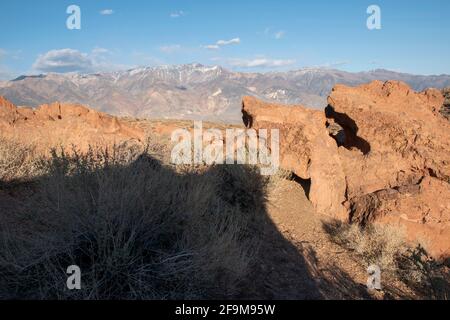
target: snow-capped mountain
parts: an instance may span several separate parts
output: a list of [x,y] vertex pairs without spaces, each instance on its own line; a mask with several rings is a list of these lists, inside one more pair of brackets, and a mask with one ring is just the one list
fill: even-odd
[[450,75],[423,76],[400,73],[384,70],[376,70],[368,72],[352,73],[332,69],[316,68],[308,68],[287,72],[251,73],[233,72],[218,66],[206,66],[198,64],[183,65],[135,68],[130,70],[107,73],[91,74],[50,74],[23,76],[13,80],[0,83],[0,94],[18,105],[36,106],[40,104],[58,101],[83,104],[99,110],[116,115],[153,118],[196,119],[229,122],[241,122],[241,100],[244,95],[251,95],[269,101],[293,104],[301,104],[315,108],[323,108],[326,104],[326,98],[336,83],[355,85],[375,80],[403,80],[416,90],[422,90],[428,87],[442,88],[450,86]]

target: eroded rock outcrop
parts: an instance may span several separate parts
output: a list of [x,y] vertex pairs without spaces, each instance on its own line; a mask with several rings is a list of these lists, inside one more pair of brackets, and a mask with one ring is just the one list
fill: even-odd
[[392,81],[385,82],[375,81],[355,88],[339,85],[334,88],[328,99],[329,104],[324,115],[320,112],[298,107],[287,107],[268,105],[248,98],[244,99],[243,107],[244,117],[249,126],[256,128],[277,127],[283,132],[280,150],[283,167],[290,170],[296,167],[295,171],[301,178],[311,178],[311,185],[320,184],[327,187],[311,188],[310,198],[318,212],[352,222],[367,223],[372,222],[394,224],[405,228],[410,240],[422,240],[434,256],[450,256],[450,124],[441,111],[445,99],[439,90],[430,89],[417,94],[402,82]]
[[302,179],[311,181],[309,197],[318,213],[330,215],[339,219],[345,219],[347,211],[344,207],[346,183],[343,169],[340,164],[338,148],[335,142],[329,135],[326,125],[327,119],[322,111],[308,109],[300,105],[287,107],[284,105],[268,104],[251,97],[243,97],[243,115],[244,123],[248,128],[263,129],[279,129],[280,145],[280,163],[283,168],[293,172]]
[[339,153],[347,184],[347,196],[350,220],[365,223],[369,221],[394,223],[404,226],[410,239],[421,239],[428,243],[429,250],[436,255],[450,254],[450,191],[448,187],[450,182],[450,123],[439,113],[445,99],[438,90],[430,89],[417,94],[404,83],[394,81],[382,82],[376,81],[369,84],[353,88],[342,86],[335,86],[328,100],[327,117],[336,122],[344,129],[344,143],[340,143]]
[[86,150],[90,145],[94,146],[117,144],[127,141],[138,142],[144,142],[145,136],[143,131],[128,125],[124,123],[117,118],[79,105],[55,103],[43,105],[35,109],[24,107],[17,107],[2,97],[0,97],[0,132],[1,136],[14,139],[24,143],[36,146],[39,150],[47,150],[52,147],[66,146],[67,147],[74,145],[81,150]]

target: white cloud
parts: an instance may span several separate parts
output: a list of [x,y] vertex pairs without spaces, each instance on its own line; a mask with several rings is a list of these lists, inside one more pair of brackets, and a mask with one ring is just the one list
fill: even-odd
[[111,9],[104,9],[100,11],[100,14],[103,15],[111,15],[115,12]]
[[211,50],[217,50],[221,47],[234,44],[238,44],[241,42],[240,38],[232,38],[234,39],[226,40],[218,40],[215,44],[205,45],[204,48]]
[[21,49],[12,51],[0,48],[0,60],[3,58],[18,60],[22,58],[22,53],[23,53]]
[[177,44],[173,44],[171,45],[167,45],[159,47],[159,50],[164,53],[169,54],[173,53],[182,49],[181,45]]
[[32,67],[35,71],[44,72],[52,72],[59,73],[76,72],[85,73],[98,72],[111,71],[125,68],[126,66],[114,64],[108,60],[108,55],[112,54],[108,49],[96,47],[89,53],[84,53],[77,50],[68,48],[55,50],[51,50],[38,56]]
[[184,11],[180,10],[181,11],[172,12],[170,15],[171,18],[178,18],[186,15],[186,13]]
[[216,45],[217,44],[219,46],[223,46],[233,44],[239,44],[240,42],[240,38],[234,38],[230,40],[221,40],[217,41]]
[[274,68],[288,66],[293,64],[297,61],[296,60],[290,59],[276,59],[260,58],[257,58],[253,59],[232,59],[228,61],[231,66],[245,68]]
[[277,40],[284,38],[285,34],[286,36],[286,31],[282,30],[274,31],[273,28],[269,27],[267,27],[264,32],[264,34],[268,36]]
[[205,45],[204,48],[211,50],[217,50],[221,47],[218,45]]
[[97,55],[107,54],[111,53],[110,50],[100,47],[96,47],[92,50],[92,54]]
[[49,51],[46,53],[39,56],[33,65],[33,69],[40,71],[47,72],[56,72],[60,73],[71,72],[91,72],[93,69],[93,63],[92,59],[87,55],[89,54],[82,53],[77,50],[66,48],[67,49],[53,50]]
[[329,68],[333,68],[342,67],[342,66],[350,64],[350,61],[339,61],[335,62],[332,62],[326,63],[318,67]]
[[275,39],[280,39],[284,37],[285,35],[285,31],[281,30],[279,31],[274,34]]

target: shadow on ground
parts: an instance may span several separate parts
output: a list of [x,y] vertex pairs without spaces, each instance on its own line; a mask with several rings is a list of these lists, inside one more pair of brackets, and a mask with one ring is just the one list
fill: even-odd
[[[13,184],[3,183],[0,192],[0,299],[320,299],[331,296],[342,298],[370,298],[361,287],[353,283],[350,277],[337,267],[330,270],[318,270],[315,252],[285,238],[269,217],[266,209],[267,199],[267,180],[260,176],[257,169],[245,166],[219,166],[195,170],[176,170],[147,155],[142,155],[129,162],[116,155],[67,155],[54,153],[43,175],[31,181]],[[82,290],[69,291],[66,287],[68,265],[78,265],[82,272]],[[331,273],[326,278],[322,277],[324,272]]]

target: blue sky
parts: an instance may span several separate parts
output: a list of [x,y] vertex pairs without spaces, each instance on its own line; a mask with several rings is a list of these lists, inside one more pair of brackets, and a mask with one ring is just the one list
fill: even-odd
[[[329,67],[352,71],[360,71],[382,68],[418,74],[450,74],[450,20],[447,16],[450,11],[450,0],[317,0],[311,1],[289,0],[109,0],[16,0],[0,2],[0,78],[7,79],[23,74],[72,71],[91,72],[115,70],[147,65],[198,63],[209,65],[219,64],[234,70],[259,72],[307,67]],[[366,26],[367,6],[377,4],[381,10],[381,30],[369,30]],[[81,30],[66,29],[67,7],[74,4],[81,8]]]

